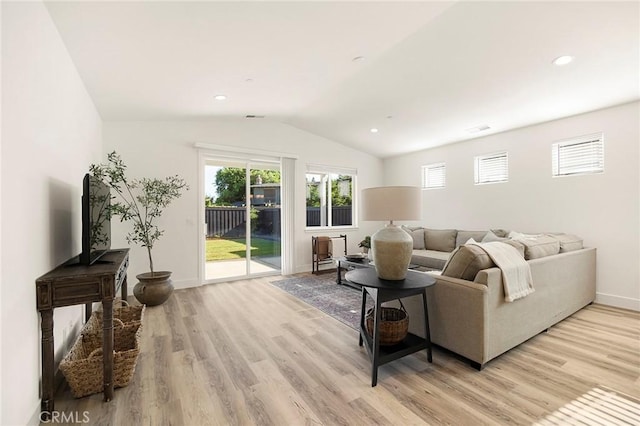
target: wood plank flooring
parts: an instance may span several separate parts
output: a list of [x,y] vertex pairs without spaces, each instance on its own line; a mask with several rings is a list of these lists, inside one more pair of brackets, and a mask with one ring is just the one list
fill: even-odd
[[465,361],[443,350],[434,349],[433,364],[428,364],[425,351],[380,367],[377,388],[370,387],[370,362],[364,349],[358,346],[358,332],[268,283],[279,276],[218,284],[177,291],[165,305],[146,309],[141,353],[133,382],[128,387],[116,390],[114,401],[103,403],[101,394],[74,400],[67,388],[56,394],[56,410],[66,413],[86,411],[92,425],[487,425],[640,424],[640,313],[598,305],[589,306],[549,330],[490,362],[481,373],[473,369]]

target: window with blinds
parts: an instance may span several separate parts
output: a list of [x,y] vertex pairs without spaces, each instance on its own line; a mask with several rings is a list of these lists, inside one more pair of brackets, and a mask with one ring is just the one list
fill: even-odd
[[438,164],[433,164],[422,166],[422,188],[426,189],[445,188],[446,171],[445,163],[436,163]]
[[552,145],[552,173],[553,177],[585,174],[600,173],[604,172],[604,141],[602,133],[596,133],[557,142]]
[[508,181],[508,157],[507,152],[501,152],[488,155],[479,156],[475,157],[475,184],[499,183]]

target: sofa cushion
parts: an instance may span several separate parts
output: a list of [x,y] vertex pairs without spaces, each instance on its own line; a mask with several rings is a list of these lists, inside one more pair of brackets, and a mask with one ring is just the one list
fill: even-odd
[[482,270],[496,266],[486,252],[481,247],[474,245],[463,245],[458,248],[456,252],[454,252],[442,273],[443,276],[446,276],[470,281],[474,280],[477,273]]
[[427,250],[433,250],[447,252],[452,252],[456,246],[456,242],[457,230],[436,230],[425,228],[425,245]]
[[458,247],[465,244],[468,240],[472,238],[476,241],[482,241],[488,231],[474,231],[458,230],[456,240],[456,247]]
[[412,254],[411,263],[417,265],[434,269],[442,270],[451,253],[447,252],[436,251],[430,250],[413,250]]
[[583,239],[577,236],[570,234],[552,234],[548,236],[558,240],[560,245],[560,253],[568,252],[570,251],[579,250],[583,248]]
[[425,243],[424,228],[418,227],[412,227],[402,226],[402,229],[406,232],[412,237],[413,241],[413,249],[425,249]]
[[556,239],[550,236],[543,235],[532,238],[522,238],[517,240],[525,246],[525,259],[529,260],[558,254],[560,250],[560,242]]
[[517,249],[520,255],[524,258],[525,256],[525,248],[524,243],[523,245],[521,241],[515,240],[505,239],[500,242],[502,242],[508,244],[512,246]]

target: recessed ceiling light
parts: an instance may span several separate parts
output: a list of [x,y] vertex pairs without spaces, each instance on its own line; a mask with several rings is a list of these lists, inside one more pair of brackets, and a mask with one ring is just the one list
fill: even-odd
[[566,65],[572,62],[574,58],[572,56],[564,55],[565,56],[560,56],[556,58],[552,61],[553,64],[557,66],[561,66]]
[[363,56],[357,56],[353,58],[352,61],[355,62],[363,61],[366,58]]
[[214,99],[220,101],[225,100],[228,98],[224,95],[216,95],[215,94]]
[[370,131],[372,133],[377,133],[379,130],[376,128],[371,128]]
[[467,132],[472,133],[476,133],[490,129],[490,126],[489,126],[485,124],[483,125],[477,126],[472,128],[466,129]]

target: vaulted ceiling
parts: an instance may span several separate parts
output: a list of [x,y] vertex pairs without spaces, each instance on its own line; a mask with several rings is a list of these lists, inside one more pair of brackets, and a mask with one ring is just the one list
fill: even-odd
[[[87,88],[104,120],[184,120],[265,116],[257,119],[280,121],[383,158],[559,118],[640,99],[640,4],[636,2],[395,2],[267,2],[54,2],[45,3]],[[574,56],[573,62],[562,67],[553,65],[551,60],[562,55]],[[474,133],[468,130],[485,125],[490,129]],[[226,100],[214,100],[215,95],[226,95]]]

